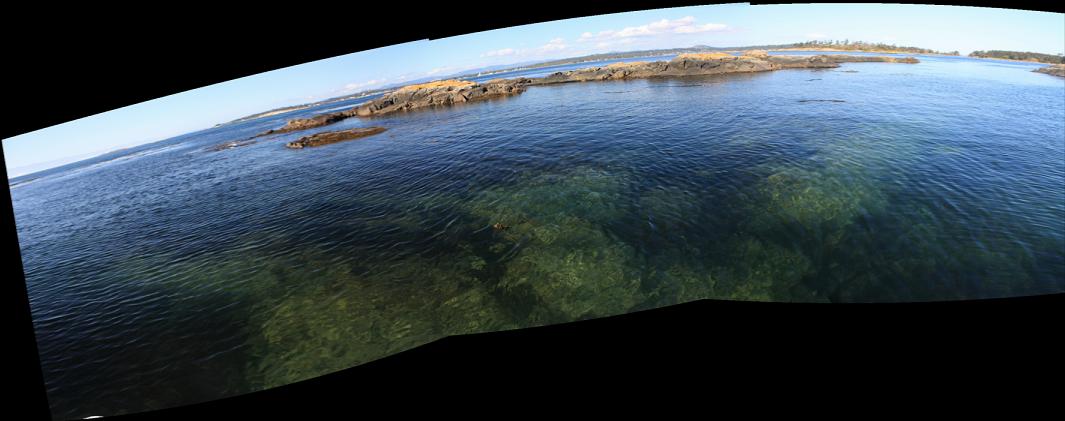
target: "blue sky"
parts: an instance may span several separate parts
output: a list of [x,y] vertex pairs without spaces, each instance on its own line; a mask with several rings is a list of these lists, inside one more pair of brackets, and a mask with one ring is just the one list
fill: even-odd
[[46,169],[125,147],[157,141],[277,107],[300,104],[426,77],[443,76],[487,66],[562,58],[604,52],[693,46],[699,44],[722,47],[786,43],[809,40],[861,40],[968,53],[974,50],[1017,50],[1056,54],[1065,52],[1065,14],[968,7],[907,5],[766,5],[728,4],[651,10],[571,19],[508,28],[436,40],[407,43],[335,57],[242,78],[140,103],[2,140],[9,177]]

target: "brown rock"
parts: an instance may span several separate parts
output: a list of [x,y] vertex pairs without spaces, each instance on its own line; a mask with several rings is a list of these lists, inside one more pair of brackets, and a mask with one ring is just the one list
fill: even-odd
[[1043,67],[1033,70],[1035,72],[1047,74],[1061,77],[1065,77],[1065,64],[1057,64]]
[[671,77],[769,71],[794,68],[834,68],[845,62],[878,62],[917,63],[918,59],[911,57],[900,58],[876,56],[828,55],[804,56],[770,56],[763,50],[749,50],[738,56],[722,53],[681,54],[669,61],[615,63],[608,65],[554,73],[540,78],[495,79],[482,83],[459,80],[446,80],[405,86],[348,110],[290,121],[284,127],[261,134],[282,133],[327,125],[353,116],[366,117],[385,115],[401,111],[410,111],[429,107],[453,105],[520,94],[529,86],[576,82],[636,79],[658,77]]
[[286,125],[278,129],[272,129],[257,135],[254,137],[266,136],[264,135],[283,133],[319,127],[335,123],[354,116],[354,113],[348,110],[338,112],[318,115],[310,118],[290,120]]
[[764,50],[748,50],[743,52],[744,57],[745,56],[759,58],[768,58],[769,56],[768,52]]
[[286,147],[293,149],[299,149],[307,147],[319,146],[357,138],[365,137],[380,133],[386,130],[384,127],[369,127],[365,128],[358,128],[340,131],[318,133],[313,135],[305,136],[296,141],[287,143]]
[[382,115],[400,111],[408,111],[431,106],[445,106],[519,94],[523,92],[530,79],[520,78],[518,79],[497,79],[479,84],[467,81],[449,80],[406,86],[375,100],[360,105],[353,110],[354,114],[363,117]]

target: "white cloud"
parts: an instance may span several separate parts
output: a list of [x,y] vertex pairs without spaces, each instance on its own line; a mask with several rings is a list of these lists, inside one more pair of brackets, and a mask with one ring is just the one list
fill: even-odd
[[431,70],[427,72],[426,73],[427,76],[430,76],[456,68],[455,66],[444,66],[442,67],[438,67]]
[[716,31],[723,31],[729,29],[728,25],[717,23],[695,24],[696,19],[690,15],[675,20],[663,19],[643,25],[627,27],[617,30],[605,30],[597,33],[585,32],[578,38],[578,42],[591,41],[597,41],[597,45],[614,40],[625,39],[636,37],[650,37],[674,34],[691,34]]
[[705,32],[718,31],[727,29],[727,25],[711,23],[700,25],[687,25],[674,28],[674,33],[687,34],[700,33]]
[[353,91],[359,89],[381,84],[385,83],[389,79],[384,78],[380,79],[375,79],[363,82],[354,83],[350,83],[344,86],[344,91]]
[[512,48],[505,48],[503,49],[491,51],[481,54],[481,57],[487,57],[506,56],[515,54],[516,50]]
[[546,44],[538,48],[538,50],[545,53],[554,51],[558,51],[566,49],[567,47],[563,38],[556,38],[551,40]]

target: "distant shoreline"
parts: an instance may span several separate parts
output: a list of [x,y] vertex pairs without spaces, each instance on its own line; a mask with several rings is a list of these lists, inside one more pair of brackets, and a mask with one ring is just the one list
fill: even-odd
[[822,48],[784,48],[782,49],[772,49],[768,51],[806,51],[829,52],[847,53],[852,52],[870,53],[891,54],[904,54],[915,55],[938,56],[959,57],[963,57],[965,56],[939,53],[920,53],[898,50],[854,50],[844,49]]

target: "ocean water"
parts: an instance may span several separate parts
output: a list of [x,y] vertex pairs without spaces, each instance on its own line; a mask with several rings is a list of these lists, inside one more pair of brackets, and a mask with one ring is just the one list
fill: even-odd
[[[790,302],[912,302],[1019,296],[1065,292],[1065,79],[1031,72],[1035,64],[921,55],[921,64],[851,63],[838,68],[533,87],[518,97],[369,119],[351,119],[321,129],[264,137],[252,145],[214,152],[209,147],[281,126],[288,119],[351,106],[351,101],[205,130],[13,180],[11,191],[30,301],[50,403],[58,419],[120,414],[193,403],[285,384],[368,362],[449,335],[526,327],[600,317],[706,298]],[[283,144],[308,133],[374,125],[389,129],[380,135],[316,148],[288,151]]]

